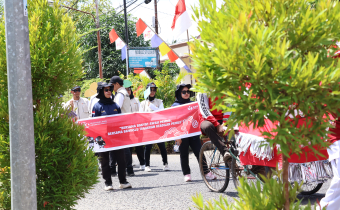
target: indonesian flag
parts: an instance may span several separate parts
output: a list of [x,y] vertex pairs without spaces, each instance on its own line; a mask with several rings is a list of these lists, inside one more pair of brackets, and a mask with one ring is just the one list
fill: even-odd
[[171,27],[176,38],[188,29],[192,24],[192,22],[188,13],[186,10],[185,0],[179,0],[176,6],[175,16],[174,17],[172,27]]

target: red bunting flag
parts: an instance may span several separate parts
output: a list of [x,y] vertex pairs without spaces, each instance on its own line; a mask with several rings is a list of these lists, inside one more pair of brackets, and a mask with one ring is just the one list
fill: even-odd
[[114,29],[113,28],[109,34],[110,42],[111,44],[116,41],[119,37]]
[[147,27],[147,26],[144,22],[143,20],[139,19],[136,24],[137,37],[141,35]]
[[177,60],[178,58],[178,57],[172,50],[167,54],[170,61],[173,62]]

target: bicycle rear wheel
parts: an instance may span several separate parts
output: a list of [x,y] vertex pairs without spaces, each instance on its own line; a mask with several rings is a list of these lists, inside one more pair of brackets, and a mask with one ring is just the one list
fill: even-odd
[[235,188],[239,187],[240,185],[240,179],[241,177],[246,178],[248,183],[250,184],[253,183],[255,184],[258,180],[256,177],[258,172],[259,173],[265,174],[264,167],[263,168],[263,172],[258,170],[254,171],[255,172],[255,176],[251,174],[249,171],[250,170],[249,168],[247,173],[244,169],[244,168],[249,166],[245,166],[241,165],[240,161],[237,161],[234,157],[232,158],[231,171],[233,181]]
[[[230,177],[229,167],[225,162],[224,164],[222,153],[221,155],[219,151],[210,141],[205,143],[204,143],[200,151],[199,159],[199,163],[201,175],[204,181],[207,186],[211,191],[220,192],[224,192],[228,186]],[[206,172],[210,172],[217,177],[213,180],[208,180],[205,176]],[[204,166],[205,163],[207,167],[207,170]]]

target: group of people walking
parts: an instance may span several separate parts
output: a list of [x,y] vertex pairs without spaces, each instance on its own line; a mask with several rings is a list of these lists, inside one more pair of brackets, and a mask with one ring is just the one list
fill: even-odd
[[[117,76],[113,76],[109,83],[102,82],[98,83],[97,94],[89,100],[80,97],[81,90],[79,86],[72,88],[73,99],[66,103],[66,106],[71,106],[78,119],[88,118],[92,111],[92,117],[106,116],[123,113],[142,112],[152,112],[164,109],[163,101],[156,98],[157,86],[153,83],[149,83],[146,88],[150,88],[150,93],[147,99],[140,103],[133,95],[132,87],[123,87],[123,80]],[[212,99],[206,94],[198,93],[197,98],[199,106],[200,127],[203,134],[205,134],[218,149],[223,156],[224,162],[228,162],[231,157],[223,140],[224,130],[222,123],[223,117],[223,112],[218,110],[214,110],[213,107],[217,99]],[[99,153],[99,158],[102,171],[102,175],[105,181],[105,190],[113,190],[111,176],[116,176],[116,162],[118,166],[118,176],[120,184],[119,188],[123,189],[133,187],[126,179],[126,175],[133,176],[131,148],[127,148],[108,152]],[[325,197],[320,202],[322,207],[327,207],[327,209],[336,209],[340,203],[339,191],[340,175],[339,165],[340,143],[340,119],[333,114],[335,119],[334,128],[330,128],[331,133],[329,137],[332,144],[328,150],[329,156],[329,161],[331,162],[334,175],[333,179]],[[191,181],[191,173],[189,165],[189,145],[198,160],[201,147],[201,142],[199,136],[194,136],[188,138],[176,140],[176,144],[179,145],[181,167],[184,177],[184,181]],[[153,144],[144,146],[137,146],[135,150],[140,163],[140,169],[150,172],[150,154]],[[174,103],[172,106],[176,106],[191,103],[190,98],[190,84],[181,84],[176,87]],[[169,170],[165,143],[157,143],[162,155],[164,171]],[[203,166],[206,179],[212,180],[217,178],[210,172],[207,166]]]
[[[102,82],[98,82],[97,93],[89,100],[80,97],[81,90],[79,86],[72,88],[73,99],[66,103],[66,106],[71,106],[74,111],[80,119],[88,118],[91,110],[91,117],[105,116],[123,113],[146,112],[152,112],[164,109],[163,101],[156,98],[157,88],[156,83],[151,83],[147,84],[146,89],[150,88],[150,94],[146,99],[140,103],[138,99],[133,94],[132,87],[123,87],[124,81],[118,76],[113,76],[109,83]],[[105,190],[112,190],[112,176],[117,176],[116,163],[118,166],[118,176],[120,184],[119,188],[123,189],[133,187],[127,180],[125,176],[134,176],[132,161],[132,148],[123,149],[98,153],[103,178],[105,181]],[[187,138],[176,140],[177,145],[179,145],[180,157],[180,161],[185,182],[191,181],[191,173],[189,165],[189,145],[198,160],[201,147],[201,142],[199,136],[196,136]],[[134,147],[140,164],[140,169],[144,170],[147,172],[153,171],[150,167],[150,155],[153,144]],[[177,86],[175,94],[174,103],[172,106],[176,106],[192,102],[190,100],[191,90],[190,92],[191,84],[182,84]],[[162,157],[164,171],[170,170],[168,163],[167,153],[165,143],[157,143]],[[205,175],[207,179],[217,179],[205,166]]]

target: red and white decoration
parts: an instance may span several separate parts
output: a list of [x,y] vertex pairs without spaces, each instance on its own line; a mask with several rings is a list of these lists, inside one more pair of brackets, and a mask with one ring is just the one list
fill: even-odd
[[95,152],[102,152],[137,146],[150,144],[169,141],[193,136],[202,134],[201,133],[199,125],[198,108],[198,103],[195,102],[150,113],[134,113],[114,115],[104,117],[100,117],[78,120],[78,124],[85,124],[86,136],[91,139],[103,139],[104,143],[98,144],[95,143],[92,145]]
[[192,23],[190,16],[186,9],[185,0],[179,0],[176,6],[175,15],[173,20],[172,27],[173,33],[176,38],[191,27]]

